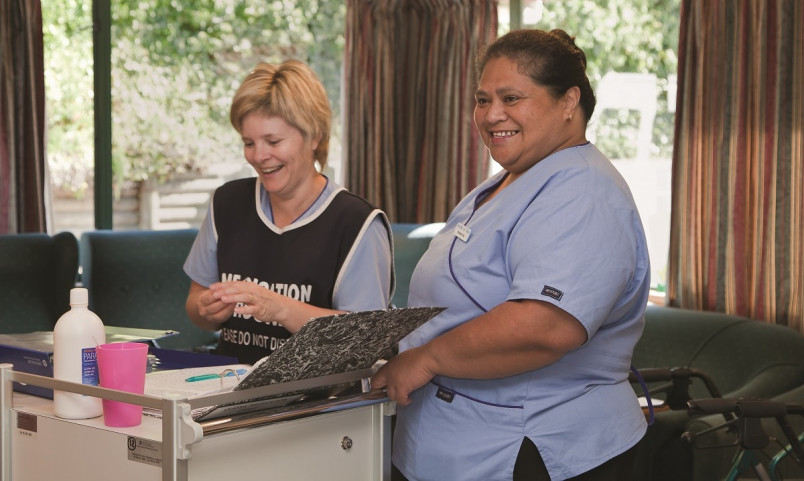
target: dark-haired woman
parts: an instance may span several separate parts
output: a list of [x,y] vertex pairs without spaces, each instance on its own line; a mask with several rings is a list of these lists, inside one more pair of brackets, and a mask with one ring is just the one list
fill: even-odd
[[633,347],[641,335],[649,289],[649,259],[642,224],[628,187],[613,165],[585,136],[586,127],[596,101],[585,72],[586,57],[564,31],[521,30],[499,37],[478,60],[475,123],[486,146],[503,170],[474,189],[458,204],[418,265],[412,278],[408,306],[447,306],[446,310],[404,339],[399,353],[374,376],[374,387],[385,387],[390,398],[399,404],[392,459],[397,480],[624,480],[630,477],[635,446],[645,433],[646,422],[628,378]]

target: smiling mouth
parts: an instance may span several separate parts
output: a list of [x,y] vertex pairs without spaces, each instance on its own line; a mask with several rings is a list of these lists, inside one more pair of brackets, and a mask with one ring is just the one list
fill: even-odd
[[490,132],[491,137],[497,139],[502,139],[506,138],[511,137],[519,133],[519,131],[517,130],[508,130],[506,131],[494,131]]
[[276,172],[280,170],[283,166],[281,165],[278,166],[264,169],[262,172],[264,174],[271,174]]

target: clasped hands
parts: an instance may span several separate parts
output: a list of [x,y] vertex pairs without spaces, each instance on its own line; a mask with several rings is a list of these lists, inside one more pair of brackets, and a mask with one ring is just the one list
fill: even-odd
[[235,314],[251,317],[260,322],[278,322],[285,308],[285,303],[282,296],[272,291],[254,283],[245,281],[230,281],[211,284],[207,290],[198,298],[198,313],[203,317],[211,322],[221,324]]

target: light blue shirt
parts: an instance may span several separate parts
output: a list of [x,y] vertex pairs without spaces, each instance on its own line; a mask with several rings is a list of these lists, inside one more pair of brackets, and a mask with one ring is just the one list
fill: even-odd
[[[391,241],[383,220],[384,213],[379,212],[374,216],[351,256],[345,263],[343,276],[336,286],[333,296],[333,308],[337,310],[354,311],[384,309],[389,306],[392,294],[391,289]],[[193,281],[205,287],[220,280],[217,263],[217,236],[212,218],[212,208],[210,207],[184,265],[184,270]],[[310,208],[290,225],[280,229],[274,226],[275,230],[289,230],[304,223],[312,217],[319,214],[329,201],[342,187],[328,180],[327,184],[322,192]],[[264,188],[260,185],[260,204],[267,223],[274,223],[269,198]]]
[[[506,301],[526,298],[548,302],[573,315],[586,329],[589,341],[550,366],[503,379],[473,380],[438,377],[412,395],[412,405],[399,408],[394,443],[393,463],[412,481],[459,479],[511,480],[516,457],[524,435],[537,445],[552,479],[566,479],[587,471],[634,446],[646,431],[646,422],[628,378],[632,351],[642,332],[650,282],[649,260],[643,227],[628,187],[611,163],[590,143],[556,152],[535,165],[479,208],[474,208],[479,197],[502,180],[505,171],[482,183],[456,206],[442,231],[436,235],[413,273],[409,297],[409,306],[444,306],[448,309],[406,337],[401,344],[401,350],[416,347]],[[466,228],[456,235],[459,224]]]

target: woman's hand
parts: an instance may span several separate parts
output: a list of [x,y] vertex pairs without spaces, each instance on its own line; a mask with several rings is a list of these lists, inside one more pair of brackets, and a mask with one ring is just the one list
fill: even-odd
[[234,314],[249,316],[257,321],[266,323],[275,322],[281,325],[291,333],[295,333],[311,319],[345,312],[335,310],[320,308],[280,294],[254,283],[245,281],[231,281],[211,284],[209,289],[214,298],[225,304],[232,305]]
[[212,297],[222,303],[233,306],[233,312],[240,315],[249,316],[260,322],[278,322],[283,325],[282,319],[286,319],[287,303],[288,298],[254,283],[245,281],[231,281],[211,284],[209,288]]
[[385,389],[389,398],[403,406],[410,404],[410,394],[430,381],[435,375],[428,366],[431,360],[424,346],[405,351],[394,357],[380,368],[371,381],[372,388]]
[[236,305],[224,302],[213,296],[211,290],[195,282],[191,282],[190,292],[189,292],[185,307],[189,317],[196,325],[204,329],[215,331],[219,329],[221,324],[232,316]]

